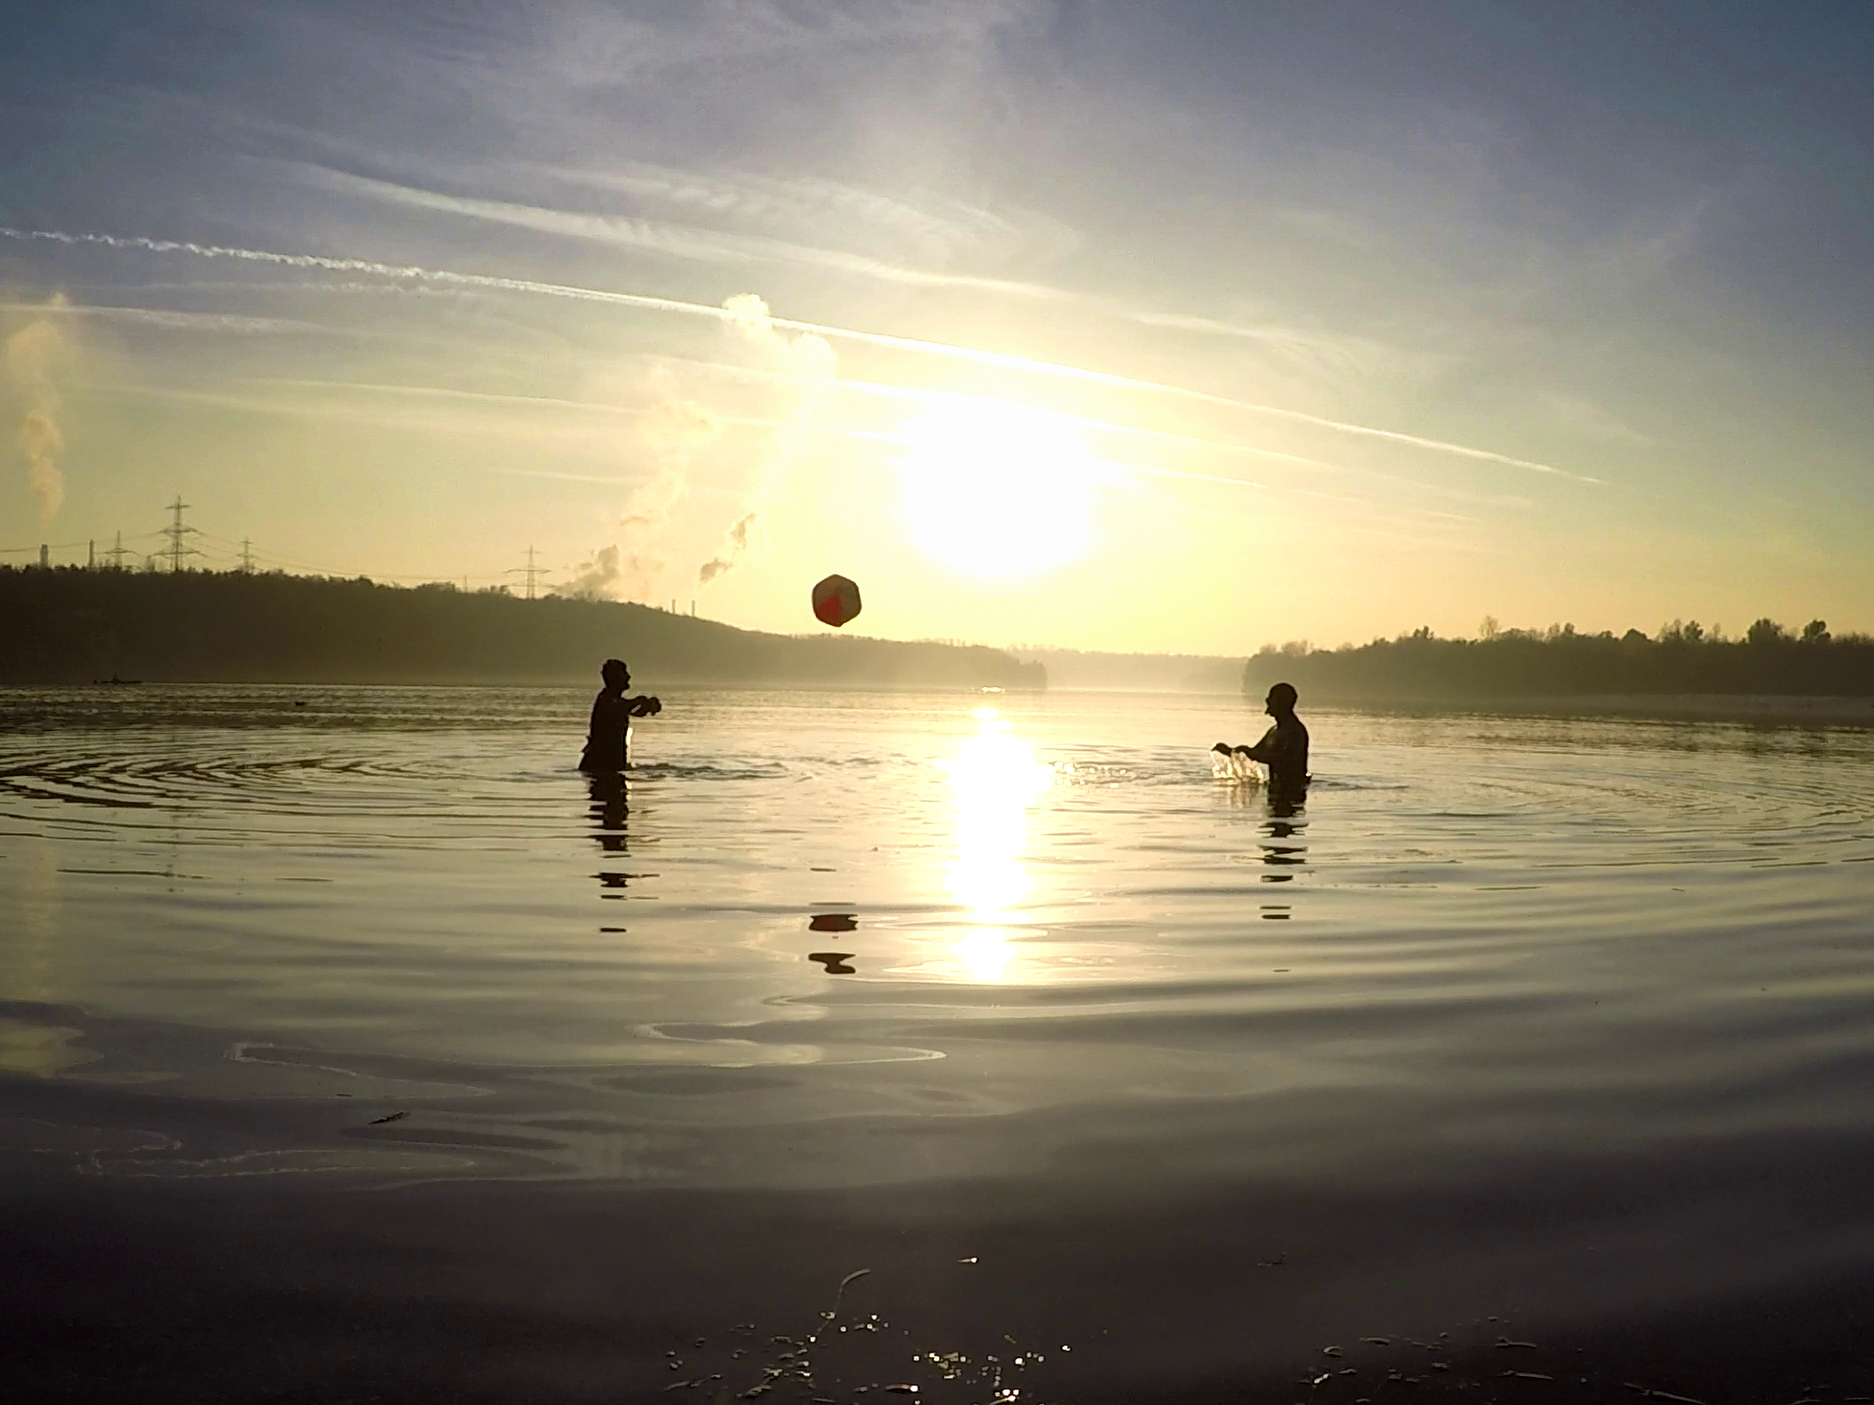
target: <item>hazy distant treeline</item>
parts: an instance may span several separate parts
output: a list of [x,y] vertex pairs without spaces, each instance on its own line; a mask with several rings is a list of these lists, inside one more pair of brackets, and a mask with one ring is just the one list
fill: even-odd
[[1651,637],[1641,632],[1582,634],[1565,625],[1539,631],[1485,629],[1484,638],[1439,639],[1426,628],[1398,638],[1329,650],[1315,650],[1303,643],[1266,647],[1246,662],[1242,675],[1244,692],[1259,696],[1272,682],[1286,680],[1314,699],[1453,699],[1637,694],[1765,694],[1874,697],[1874,637],[1857,634],[1834,637],[1820,619],[1796,630],[1762,618],[1740,640],[1712,636],[1695,623],[1672,622]]
[[1013,646],[1011,653],[1044,666],[1050,689],[1065,690],[1217,693],[1232,694],[1239,683],[1240,666],[1237,658],[1190,655],[1136,654],[1058,649],[1035,646]]
[[985,647],[896,642],[841,635],[794,637],[752,632],[634,604],[553,598],[526,601],[497,590],[471,593],[440,585],[401,588],[354,580],[233,572],[138,573],[104,570],[0,567],[0,682],[63,682],[117,676],[153,681],[316,681],[343,682],[592,681],[604,657],[623,656],[645,688],[680,682],[752,685],[1041,688],[1046,670]]

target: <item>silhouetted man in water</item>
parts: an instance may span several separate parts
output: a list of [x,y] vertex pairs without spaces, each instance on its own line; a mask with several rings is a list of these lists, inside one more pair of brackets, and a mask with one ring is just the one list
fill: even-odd
[[1309,733],[1294,711],[1298,696],[1293,685],[1283,682],[1271,686],[1265,701],[1265,710],[1275,723],[1253,747],[1237,749],[1250,759],[1267,765],[1270,769],[1269,786],[1271,799],[1298,802],[1305,797],[1308,775]]
[[630,674],[624,662],[615,658],[604,661],[601,672],[604,686],[594,700],[588,736],[579,766],[581,770],[596,773],[621,771],[629,764],[630,722],[631,718],[654,715],[661,711],[661,702],[654,696],[625,697],[623,692],[630,682]]

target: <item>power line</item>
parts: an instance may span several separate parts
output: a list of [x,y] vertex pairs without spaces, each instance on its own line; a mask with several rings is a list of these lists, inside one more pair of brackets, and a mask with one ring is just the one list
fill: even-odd
[[[194,557],[210,564],[226,560],[248,574],[262,568],[298,571],[335,578],[350,578],[360,574],[353,568],[338,569],[327,565],[277,556],[254,545],[251,538],[233,539],[189,525],[183,515],[193,507],[178,497],[164,508],[170,515],[170,524],[155,531],[127,534],[117,530],[112,546],[95,553],[114,569],[126,570],[126,561],[142,560],[144,569],[183,570],[186,558]],[[466,592],[473,582],[498,582],[512,575],[522,575],[528,599],[538,598],[541,588],[550,586],[552,570],[539,564],[537,548],[529,546],[527,565],[488,575],[464,574],[460,579]],[[52,551],[91,546],[84,540],[28,546],[0,547],[0,558],[9,555],[38,556],[47,546]],[[368,572],[369,578],[382,582],[436,583],[437,575]],[[162,543],[149,552],[124,543],[161,539]]]
[[[73,541],[45,543],[13,547],[0,547],[0,555],[36,555],[44,545],[53,551],[74,550],[87,545],[87,540],[81,539]],[[157,532],[141,534],[147,536],[156,536],[162,534]]]
[[[335,579],[350,579],[362,576],[378,582],[401,582],[434,583],[440,578],[433,574],[404,574],[373,571],[359,571],[354,567],[343,568],[275,555],[262,549],[247,547],[257,565],[287,569]],[[225,545],[229,549],[225,554],[237,559],[242,554],[231,549],[236,545],[234,539],[221,537],[214,533],[198,532],[203,541]],[[514,571],[463,578],[481,581],[498,581]]]
[[531,544],[527,550],[527,562],[525,566],[513,568],[503,574],[522,574],[525,580],[525,598],[532,601],[535,597],[537,579],[549,573],[536,567],[536,550]]
[[202,555],[195,548],[184,545],[187,535],[196,534],[195,529],[185,525],[182,514],[190,505],[184,503],[179,494],[169,507],[172,517],[172,524],[163,530],[163,535],[169,539],[168,553],[172,573],[180,573],[183,569],[182,563],[184,556]]

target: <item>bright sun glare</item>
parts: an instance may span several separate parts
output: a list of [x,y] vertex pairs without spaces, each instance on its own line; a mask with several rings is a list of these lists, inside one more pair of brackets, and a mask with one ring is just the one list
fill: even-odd
[[1001,577],[1031,574],[1059,566],[1084,554],[1090,542],[1094,491],[1103,468],[1084,443],[1078,425],[1064,416],[1003,402],[957,401],[931,409],[903,429],[908,452],[901,462],[909,538],[935,560],[974,576]]
[[1029,745],[1013,735],[1010,726],[993,708],[979,708],[973,712],[981,731],[963,742],[955,759],[939,764],[948,772],[956,804],[958,852],[948,874],[950,891],[977,921],[957,941],[955,954],[963,971],[976,981],[995,982],[1007,979],[1013,951],[1007,927],[1008,911],[1020,902],[1033,886],[1021,862],[1026,832],[1026,811],[1052,783],[1053,769],[1036,759]]

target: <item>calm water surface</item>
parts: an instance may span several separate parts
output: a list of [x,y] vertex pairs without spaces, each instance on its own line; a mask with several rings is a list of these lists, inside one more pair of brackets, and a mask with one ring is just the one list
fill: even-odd
[[[586,690],[157,688],[0,692],[0,1162],[53,1194],[112,1195],[121,1182],[239,1201],[253,1183],[412,1221],[472,1185],[517,1217],[600,1198],[612,1223],[643,1215],[671,1238],[651,1304],[638,1284],[604,1312],[639,1321],[644,1340],[557,1382],[567,1398],[636,1398],[667,1364],[698,1400],[756,1384],[809,1390],[770,1346],[731,1357],[729,1300],[769,1332],[812,1329],[847,1269],[872,1268],[840,1310],[865,1326],[901,1269],[894,1346],[811,1389],[919,1381],[928,1398],[1081,1397],[1356,1370],[1310,1387],[1320,1401],[1428,1360],[1438,1336],[1531,1317],[1575,1331],[1874,1276],[1874,928],[1874,733],[1701,724],[1310,713],[1316,785],[1298,813],[1209,775],[1209,744],[1255,739],[1263,719],[1234,698],[667,692],[665,714],[638,726],[627,785],[596,789],[575,771]],[[754,1206],[790,1225],[820,1215],[825,1265],[773,1228],[736,1227]],[[451,1233],[461,1277],[500,1285],[513,1263]],[[1413,1331],[1429,1346],[1401,1360],[1360,1336]],[[552,1274],[577,1252],[540,1230],[537,1269]],[[947,1346],[994,1331],[1007,1346],[997,1363]]]

